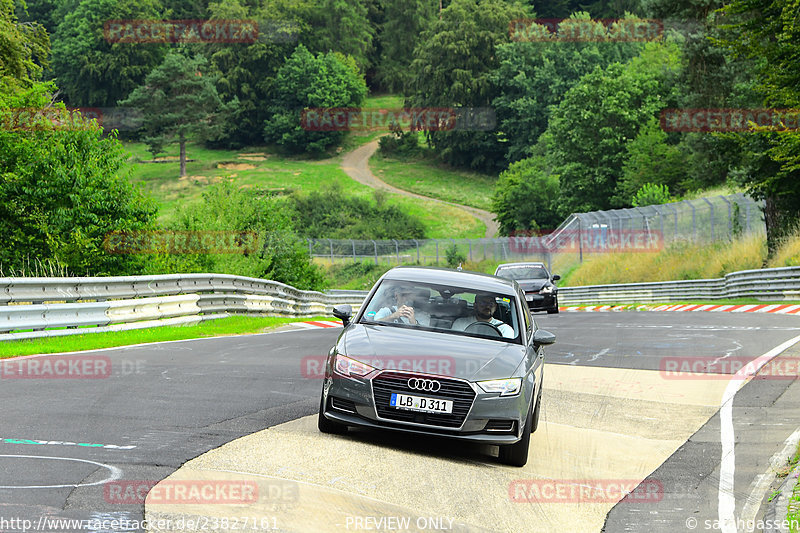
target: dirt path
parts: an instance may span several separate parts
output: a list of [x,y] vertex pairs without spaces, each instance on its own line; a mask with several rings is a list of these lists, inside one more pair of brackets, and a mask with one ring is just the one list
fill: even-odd
[[344,155],[342,160],[341,167],[346,174],[357,181],[372,188],[386,190],[390,192],[408,197],[423,199],[438,202],[457,207],[466,211],[480,220],[486,225],[486,238],[497,237],[499,225],[494,219],[494,214],[477,208],[453,203],[399,189],[377,178],[371,171],[368,164],[370,158],[378,148],[378,141],[376,140],[360,147]]

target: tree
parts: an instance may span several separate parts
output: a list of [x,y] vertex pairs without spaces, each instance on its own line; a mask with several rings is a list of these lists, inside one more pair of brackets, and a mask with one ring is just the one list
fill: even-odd
[[263,125],[268,116],[272,98],[273,85],[278,71],[294,48],[299,37],[310,32],[309,9],[307,3],[278,0],[270,0],[261,4],[256,8],[248,8],[234,0],[210,4],[211,19],[255,19],[260,21],[259,39],[252,43],[242,43],[232,47],[230,43],[210,43],[202,46],[202,52],[209,60],[210,65],[218,75],[216,86],[221,99],[227,101],[238,99],[240,105],[235,113],[230,113],[227,118],[229,126],[225,128],[225,135],[214,143],[229,146],[255,145],[263,141]]
[[536,155],[511,164],[507,170],[501,173],[496,184],[491,207],[500,225],[500,232],[506,236],[518,231],[534,230],[542,228],[553,229],[561,222],[562,217],[559,211],[559,178],[551,172],[545,157],[541,155]]
[[[155,204],[144,196],[126,180],[127,155],[114,136],[104,137],[100,127],[75,116],[59,125],[49,120],[27,123],[16,129],[0,128],[0,231],[4,237],[0,246],[0,264],[6,270],[21,270],[24,264],[33,259],[43,262],[52,261],[56,266],[78,274],[99,275],[137,274],[141,264],[136,257],[111,254],[104,247],[105,238],[113,231],[137,231],[149,228],[156,211]],[[0,98],[0,114],[7,109],[47,109],[47,117],[69,118],[62,103],[49,108],[55,87],[51,84],[36,84],[31,87]]]
[[[492,81],[498,88],[500,94],[493,101],[498,123],[506,151],[506,158],[510,161],[516,161],[529,156],[534,145],[547,126],[551,107],[558,104],[568,89],[597,66],[604,67],[613,62],[625,62],[641,51],[641,44],[634,42],[568,41],[530,41],[520,40],[499,45],[497,51],[499,66],[492,74]],[[574,13],[564,25],[579,23],[586,24],[590,19],[588,13]],[[594,26],[599,29],[604,27],[598,22],[593,22]]]
[[627,156],[626,146],[637,134],[641,126],[674,101],[675,77],[680,69],[680,55],[677,46],[670,44],[648,43],[640,55],[624,65],[615,63],[603,70],[599,68],[581,78],[580,82],[568,90],[558,107],[553,111],[548,128],[547,145],[555,173],[559,174],[564,209],[573,212],[582,212],[621,206],[613,196]]
[[[410,96],[406,103],[412,107],[490,107],[498,92],[492,80],[492,72],[498,67],[497,46],[510,40],[509,29],[510,21],[530,17],[530,11],[524,6],[499,0],[455,0],[444,9],[422,37],[415,49],[411,70]],[[460,131],[429,131],[429,140],[441,159],[453,165],[470,167],[487,171],[498,171],[505,166],[503,147],[495,131]]]
[[186,176],[186,141],[192,139],[203,140],[219,138],[224,132],[226,114],[233,113],[238,106],[238,99],[223,105],[215,87],[216,78],[207,74],[207,60],[202,56],[186,57],[178,52],[170,52],[161,64],[146,76],[145,84],[135,89],[127,99],[120,102],[120,106],[129,106],[141,109],[146,142],[155,156],[167,144],[177,141],[180,147],[180,177]]
[[376,79],[381,88],[394,93],[403,93],[410,82],[409,66],[413,57],[414,47],[418,42],[423,31],[429,26],[436,16],[435,3],[428,0],[383,0],[384,16],[384,21],[380,28],[378,35],[378,41],[381,48],[381,56],[376,68]]
[[658,184],[667,188],[667,193],[678,194],[685,192],[685,180],[688,156],[678,145],[667,143],[667,134],[661,129],[658,121],[654,117],[641,127],[637,136],[625,146],[627,157],[622,166],[623,175],[617,184],[617,191],[616,195],[618,204],[625,205],[633,204],[633,198],[644,185],[650,183]]
[[364,0],[316,0],[313,11],[314,15],[312,21],[314,30],[305,43],[310,50],[317,52],[339,52],[353,57],[357,66],[362,73],[370,66],[368,59],[371,53],[374,31],[369,22],[367,5]]
[[29,86],[32,82],[40,79],[43,68],[47,66],[47,59],[50,45],[48,36],[43,26],[35,22],[23,23],[18,21],[14,11],[14,0],[0,0],[0,89],[12,88],[10,86]]
[[52,67],[55,79],[67,102],[73,106],[106,107],[112,106],[125,97],[144,80],[147,74],[163,60],[168,48],[165,43],[133,43],[119,42],[111,43],[104,37],[104,23],[113,20],[131,20],[136,19],[157,20],[162,18],[159,0],[82,0],[75,9],[66,13],[53,36]]
[[[722,11],[733,18],[732,23],[721,26],[730,33],[718,40],[729,49],[754,60],[757,68],[757,89],[765,105],[780,108],[797,108],[800,104],[800,80],[797,43],[800,36],[800,22],[797,17],[800,2],[796,0],[734,0]],[[741,134],[738,138],[747,161],[751,163],[749,171],[739,176],[740,182],[746,185],[751,195],[765,200],[765,217],[768,249],[771,255],[777,250],[781,237],[794,227],[800,217],[800,135],[797,130],[772,131],[763,127],[759,133]]]
[[304,128],[301,119],[302,111],[311,108],[347,108],[360,106],[366,94],[366,85],[353,59],[331,52],[315,56],[300,44],[292,55],[278,71],[274,85],[273,100],[264,128],[264,136],[267,142],[274,142],[293,152],[321,153],[328,147],[341,141],[344,137],[344,131],[315,131],[308,127]]

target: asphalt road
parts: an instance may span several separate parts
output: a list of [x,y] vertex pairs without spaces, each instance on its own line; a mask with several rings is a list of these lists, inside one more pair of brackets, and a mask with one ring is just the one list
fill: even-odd
[[[341,330],[294,330],[264,335],[177,342],[85,353],[80,355],[108,364],[111,372],[85,373],[77,378],[44,379],[20,378],[19,372],[35,373],[26,361],[15,376],[4,371],[0,384],[2,432],[0,439],[0,531],[23,531],[21,520],[31,520],[29,529],[47,530],[40,517],[85,519],[110,518],[142,520],[142,503],[120,503],[107,495],[108,480],[159,481],[194,457],[244,435],[316,412],[321,384],[317,376],[304,376],[303,357],[324,355]],[[793,316],[719,313],[567,313],[536,317],[539,326],[558,334],[559,342],[547,351],[550,364],[658,370],[667,357],[703,358],[704,362],[724,358],[754,358],[800,333],[800,322]],[[712,419],[702,430],[709,434],[676,453],[664,467],[688,477],[694,474],[714,477],[714,458],[719,458],[719,438]],[[761,384],[771,393],[738,395],[733,418],[747,423],[736,428],[742,434],[756,434],[765,421],[759,409],[781,397],[789,382]],[[648,518],[617,515],[616,509],[609,519],[642,526]],[[754,443],[753,454],[767,457],[751,463],[760,466],[774,452]],[[48,530],[103,531],[62,525]],[[780,442],[791,421],[785,427],[769,436]],[[737,477],[753,473],[739,467]],[[711,497],[698,493],[699,502]],[[42,362],[51,358],[26,358]]]

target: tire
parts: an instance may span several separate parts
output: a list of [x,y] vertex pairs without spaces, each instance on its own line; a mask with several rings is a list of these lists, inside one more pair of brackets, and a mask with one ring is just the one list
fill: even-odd
[[324,397],[321,397],[318,418],[318,428],[320,432],[328,434],[345,434],[348,430],[348,426],[327,419],[324,415]]
[[539,419],[540,415],[540,408],[541,404],[542,390],[540,386],[535,407],[534,408],[532,425],[531,426],[531,433],[534,433],[538,428]]
[[557,314],[559,313],[559,309],[557,300],[555,300],[552,307],[549,309],[547,311],[548,314]]
[[534,415],[534,408],[532,406],[526,419],[522,437],[517,443],[509,445],[501,445],[499,451],[499,460],[504,464],[511,466],[521,467],[527,464],[530,439]]

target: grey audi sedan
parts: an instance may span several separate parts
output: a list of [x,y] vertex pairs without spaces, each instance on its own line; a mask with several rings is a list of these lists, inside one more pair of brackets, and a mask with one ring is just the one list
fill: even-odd
[[521,467],[527,463],[530,434],[537,429],[541,402],[544,356],[543,346],[554,343],[555,335],[537,328],[530,314],[524,294],[515,281],[489,275],[435,268],[398,267],[389,271],[376,283],[354,317],[349,305],[336,306],[334,313],[346,326],[327,356],[318,422],[320,432],[341,433],[354,426],[450,437],[467,441],[499,445],[501,462]]

